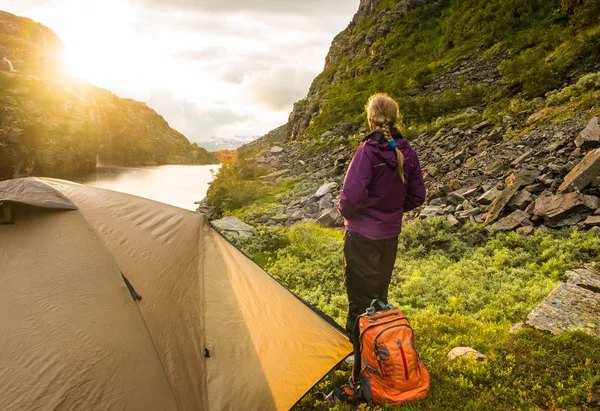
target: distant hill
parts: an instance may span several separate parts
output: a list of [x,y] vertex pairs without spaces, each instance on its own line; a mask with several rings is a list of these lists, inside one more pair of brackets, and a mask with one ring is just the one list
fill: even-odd
[[63,49],[62,42],[50,29],[29,19],[0,11],[0,179],[31,175],[66,176],[93,170],[97,162],[126,166],[136,166],[166,164],[212,164],[217,162],[216,157],[205,149],[189,142],[185,136],[170,127],[164,119],[144,103],[120,98],[105,90],[84,82],[75,81],[67,77],[58,57]]

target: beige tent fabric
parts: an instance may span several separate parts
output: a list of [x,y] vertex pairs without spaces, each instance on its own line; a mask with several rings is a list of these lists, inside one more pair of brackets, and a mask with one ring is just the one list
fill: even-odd
[[76,209],[76,206],[67,198],[59,192],[48,187],[48,185],[41,180],[32,178],[18,179],[14,180],[0,181],[0,202],[7,201],[17,202],[36,206],[44,208],[69,209]]
[[[175,399],[178,410],[287,410],[352,349],[346,337],[311,310],[216,233],[200,214],[128,195],[57,180],[42,179],[43,183],[60,193],[77,207],[78,211],[61,212],[85,218],[91,238],[95,235],[96,243],[86,248],[109,257],[143,297],[139,303],[127,298],[130,305],[137,308],[144,330],[137,335],[146,336],[160,363],[169,387],[168,393],[149,384],[148,389],[162,398],[161,407],[123,406],[126,410],[149,409],[172,409],[168,402]],[[78,247],[65,247],[61,258],[75,268],[100,264],[94,260],[89,263]],[[0,254],[2,263],[29,255],[33,264],[37,264],[37,253],[22,243],[17,254]],[[0,226],[0,239],[8,227],[18,230],[24,226],[23,216],[17,216],[15,226]],[[43,235],[36,232],[37,223],[32,222],[28,237]],[[0,360],[5,354],[6,346],[0,335]],[[128,367],[135,361],[120,357],[119,362]],[[4,329],[5,318],[0,310],[0,330]],[[147,378],[160,377],[141,368]],[[81,392],[68,391],[69,398],[76,398]],[[122,404],[120,395],[114,395],[114,404]],[[34,270],[30,265],[15,270]],[[103,320],[109,322],[115,320],[109,315]],[[14,289],[14,285],[7,284],[3,289]],[[55,267],[53,262],[39,267]],[[119,339],[120,328],[112,337]],[[84,360],[77,368],[86,369]],[[117,282],[122,293],[125,284]],[[0,381],[6,376],[0,368]],[[72,336],[79,329],[73,324]],[[103,352],[108,359],[113,353]],[[81,283],[88,274],[82,273]]]
[[[205,271],[207,345],[214,348],[216,362],[207,362],[210,404],[216,404],[215,409],[240,409],[235,397],[224,397],[219,394],[228,389],[241,394],[238,398],[247,398],[257,406],[243,409],[268,409],[263,407],[254,386],[248,385],[248,381],[265,380],[275,403],[274,409],[282,410],[289,409],[317,382],[327,374],[333,367],[350,353],[352,347],[347,338],[311,310],[303,303],[213,230],[207,229],[204,234],[206,251],[215,257],[205,258]],[[230,376],[223,375],[223,369],[233,372]],[[227,328],[220,327],[225,321],[231,323]],[[247,334],[248,338],[237,337]]]
[[113,261],[87,223],[77,211],[55,211],[23,206],[14,209],[17,224],[0,226],[0,411],[53,410],[152,410],[177,410],[176,404],[168,382],[139,312]]

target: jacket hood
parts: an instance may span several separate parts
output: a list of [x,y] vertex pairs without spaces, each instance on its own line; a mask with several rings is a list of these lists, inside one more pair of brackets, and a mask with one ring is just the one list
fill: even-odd
[[[380,129],[376,129],[368,134],[363,141],[366,148],[382,162],[386,164],[395,171],[398,166],[397,156],[395,150],[390,147],[388,142],[383,135],[383,133]],[[403,138],[401,133],[396,129],[392,127],[392,136],[396,142],[397,148],[404,152],[406,148],[410,147],[407,141]]]

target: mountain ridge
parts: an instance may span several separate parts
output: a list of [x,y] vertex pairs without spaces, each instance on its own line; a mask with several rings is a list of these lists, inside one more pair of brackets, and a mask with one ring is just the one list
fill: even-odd
[[0,157],[0,179],[36,175],[67,177],[92,171],[98,163],[122,166],[138,166],[168,164],[217,164],[215,155],[190,142],[184,135],[171,128],[165,119],[145,104],[131,99],[120,98],[108,91],[82,81],[71,79],[66,75],[59,56],[63,49],[63,43],[50,29],[29,19],[0,11],[0,54],[11,62],[13,70],[5,60],[0,61]]
[[[481,196],[493,188],[501,193],[510,185],[506,182],[524,170],[536,169],[538,174],[531,183],[534,193],[529,197],[525,186],[510,196],[527,197],[528,216],[540,224],[543,219],[533,215],[534,203],[548,200],[582,160],[587,160],[595,143],[580,149],[575,140],[600,112],[600,27],[589,15],[600,11],[600,3],[593,1],[526,1],[384,0],[364,0],[347,28],[335,37],[326,58],[323,72],[315,78],[305,99],[296,103],[287,123],[258,140],[239,149],[238,163],[223,171],[223,177],[218,176],[206,200],[226,212],[244,216],[252,223],[290,226],[299,221],[321,219],[328,224],[340,226],[341,222],[334,209],[353,150],[362,139],[366,130],[365,103],[371,93],[385,91],[398,100],[403,118],[402,133],[413,141],[421,158],[429,195],[424,216],[435,215],[463,223],[491,224],[515,211],[513,206],[503,205],[498,216],[488,219],[492,204],[481,204],[470,196],[465,204],[455,204],[447,196],[462,197],[461,190],[477,185],[471,196]],[[244,191],[258,179],[263,181],[252,192],[274,193],[285,183],[294,188],[271,199],[265,215],[233,207],[260,201],[258,197]],[[324,182],[337,185],[325,202],[315,202],[311,195]],[[239,187],[220,187],[226,172],[240,179]],[[593,196],[600,195],[597,180],[577,189]],[[570,224],[585,229],[585,212],[578,221],[574,216]],[[525,148],[532,152],[526,158],[518,159]],[[419,211],[407,215],[409,219],[418,217]],[[264,187],[265,183],[273,185],[273,192]],[[498,164],[500,158],[508,164]]]

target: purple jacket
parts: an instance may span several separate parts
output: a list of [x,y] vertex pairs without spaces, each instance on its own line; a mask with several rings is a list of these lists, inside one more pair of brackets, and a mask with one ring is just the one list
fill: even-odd
[[391,149],[383,137],[381,130],[374,130],[365,139],[355,153],[345,178],[338,209],[344,218],[346,227],[348,231],[357,233],[374,240],[389,239],[398,236],[401,231],[403,213],[419,207],[424,203],[426,192],[419,161],[415,151],[399,132],[393,129],[393,136],[405,159],[404,172],[406,183],[402,183],[397,174],[398,161],[395,151]]

